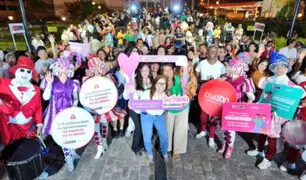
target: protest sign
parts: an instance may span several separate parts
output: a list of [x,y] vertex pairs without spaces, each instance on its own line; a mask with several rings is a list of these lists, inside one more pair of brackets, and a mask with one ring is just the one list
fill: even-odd
[[222,116],[222,130],[230,130],[240,132],[245,132],[265,134],[269,133],[271,130],[271,105],[269,104],[257,104],[235,103],[226,103],[223,105]]
[[30,48],[29,43],[26,37],[25,32],[24,25],[21,23],[9,23],[11,24],[7,24],[9,25],[9,29],[12,37],[15,49],[16,51],[17,49],[16,43],[14,35],[17,34],[23,34],[25,40],[28,48],[30,51]]
[[298,105],[301,99],[303,92],[303,90],[299,88],[283,85],[271,83],[267,83],[265,87],[260,99],[259,103],[267,103],[271,104],[272,108],[272,111],[277,113],[278,116],[291,121],[296,111]]
[[130,107],[135,110],[159,110],[163,109],[172,110],[180,110],[184,109],[189,102],[189,98],[186,94],[185,87],[187,83],[188,64],[186,56],[169,56],[147,55],[140,56],[136,53],[132,53],[130,57],[128,57],[123,53],[118,56],[118,62],[120,66],[121,71],[125,73],[128,77],[128,86],[132,87],[132,90],[135,85],[135,71],[137,67],[144,63],[151,64],[155,63],[159,64],[161,70],[163,64],[173,64],[177,70],[182,69],[183,71],[181,78],[182,82],[181,87],[183,92],[181,96],[175,96],[165,97],[161,100],[140,100],[134,99],[134,92],[129,92],[130,101],[129,102]]
[[255,36],[257,31],[261,32],[260,41],[262,40],[263,35],[265,28],[265,24],[261,23],[255,22],[254,29],[253,40],[255,40]]
[[229,83],[223,80],[219,80],[215,79],[217,80],[212,80],[204,84],[201,88],[199,92],[198,99],[201,109],[209,115],[212,116],[221,116],[222,114],[222,107],[224,103],[235,102],[237,101],[237,96],[236,91],[233,86]]
[[94,120],[90,113],[82,108],[76,107],[72,107],[64,110],[57,114],[52,124],[51,131],[52,136],[55,142],[60,146],[64,148],[73,149],[77,149],[82,147],[89,143],[92,138],[94,134],[95,126]]
[[103,114],[108,112],[114,108],[118,99],[118,92],[116,87],[113,82],[109,79],[105,77],[94,77],[85,81],[81,87],[81,89],[79,95],[80,102],[83,106],[92,110],[99,114]]
[[81,55],[83,57],[88,57],[90,52],[90,45],[87,43],[83,43],[69,42],[69,44],[71,51]]
[[48,32],[57,32],[58,30],[56,26],[48,26]]

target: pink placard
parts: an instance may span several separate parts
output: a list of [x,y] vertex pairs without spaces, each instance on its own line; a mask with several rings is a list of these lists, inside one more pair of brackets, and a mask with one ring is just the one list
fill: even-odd
[[223,105],[222,118],[222,130],[230,130],[240,132],[245,132],[265,134],[269,133],[271,130],[271,105],[269,104],[258,104],[236,103],[226,103]]

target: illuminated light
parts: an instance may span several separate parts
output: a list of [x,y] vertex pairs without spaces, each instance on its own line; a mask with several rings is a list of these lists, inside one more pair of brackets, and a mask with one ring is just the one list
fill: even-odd
[[211,6],[208,8],[213,9],[213,7]]
[[136,5],[132,5],[131,8],[132,11],[137,11],[137,9]]
[[216,4],[219,5],[219,1],[216,1]]
[[174,5],[173,8],[173,10],[177,12],[180,11],[180,6],[178,5]]
[[66,17],[63,16],[61,19],[63,20],[61,21],[66,21]]
[[98,9],[101,9],[101,6],[98,6]]
[[93,1],[92,4],[93,5],[95,5],[97,3]]
[[14,18],[13,16],[8,16],[8,18],[11,22]]
[[300,12],[298,15],[299,18],[303,16],[302,12],[301,14]]

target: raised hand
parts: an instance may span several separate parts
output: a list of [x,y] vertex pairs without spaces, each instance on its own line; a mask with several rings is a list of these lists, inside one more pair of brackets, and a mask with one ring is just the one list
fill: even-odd
[[51,44],[54,43],[55,43],[55,38],[53,34],[50,34],[48,37],[49,40]]
[[45,79],[49,85],[50,84],[52,83],[54,78],[53,77],[50,71],[48,72],[47,73],[45,77]]

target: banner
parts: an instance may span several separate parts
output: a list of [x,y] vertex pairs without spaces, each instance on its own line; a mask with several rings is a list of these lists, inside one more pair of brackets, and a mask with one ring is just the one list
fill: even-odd
[[199,92],[198,99],[201,109],[206,113],[211,116],[221,116],[222,114],[222,107],[224,103],[235,102],[237,101],[237,96],[236,91],[233,86],[229,83],[223,80],[221,80],[215,79],[217,80],[213,80],[209,81],[202,86]]
[[265,27],[265,24],[261,23],[255,22],[254,29],[253,40],[255,40],[256,31],[257,31],[261,32],[260,41],[261,43],[262,40]]
[[88,57],[88,56],[90,52],[90,45],[87,43],[83,43],[69,42],[70,47],[71,51],[81,55],[83,57]]
[[261,23],[255,22],[255,31],[257,31],[264,32],[265,26],[265,24]]
[[187,80],[188,74],[188,62],[186,56],[169,56],[147,55],[140,56],[136,53],[132,53],[130,57],[126,56],[125,54],[121,53],[118,57],[118,61],[121,71],[127,75],[128,79],[128,85],[130,89],[134,89],[135,85],[135,72],[139,65],[143,63],[149,64],[149,65],[153,64],[157,64],[161,70],[163,64],[172,64],[176,68],[182,68],[182,75],[180,80],[177,79],[177,77],[174,79],[178,80],[178,86],[180,86],[182,90],[182,96],[175,96],[165,97],[161,100],[140,100],[134,99],[134,91],[129,93],[129,103],[130,107],[134,110],[165,110],[163,109],[172,110],[180,110],[184,109],[189,102],[189,99],[187,95],[184,87],[186,86],[188,79]]
[[77,107],[72,107],[67,109],[66,109],[57,114],[53,121],[51,129],[51,133],[54,140],[58,145],[64,148],[73,149],[77,149],[82,147],[88,144],[91,140],[94,134],[95,127],[95,123],[93,118],[89,112],[81,108]]
[[25,29],[23,24],[21,23],[9,23],[11,24],[7,24],[9,25],[9,29],[12,37],[15,49],[16,51],[17,49],[16,43],[14,35],[17,34],[23,34],[25,40],[29,51],[30,49],[30,45],[26,37],[25,33]]
[[295,113],[304,91],[300,88],[292,87],[284,85],[276,84],[272,83],[268,83],[265,87],[260,99],[259,103],[267,103],[271,104],[272,108],[272,111],[277,113],[278,116],[288,120],[291,121]]
[[80,102],[83,106],[92,110],[99,114],[103,114],[108,112],[114,108],[117,102],[118,98],[118,92],[114,82],[109,79],[105,77],[94,77],[85,81],[81,87],[79,95],[80,101]]
[[222,118],[222,130],[230,130],[240,132],[245,132],[265,134],[269,133],[271,130],[271,105],[269,104],[257,104],[235,103],[226,103],[223,105]]
[[56,26],[48,26],[48,32],[57,32],[58,30]]
[[24,27],[22,23],[11,23],[10,22],[9,27],[11,34],[21,34],[25,33],[25,31]]

